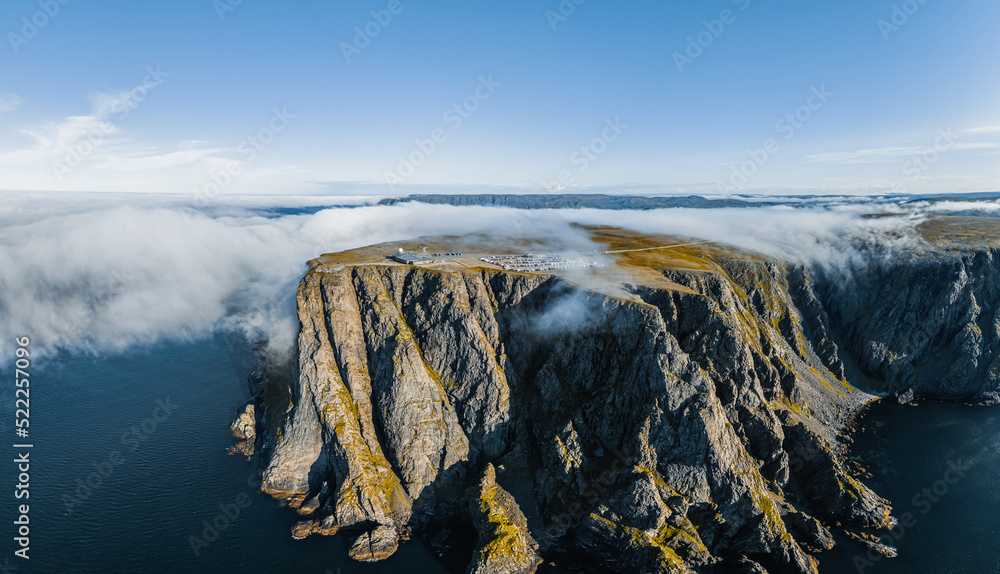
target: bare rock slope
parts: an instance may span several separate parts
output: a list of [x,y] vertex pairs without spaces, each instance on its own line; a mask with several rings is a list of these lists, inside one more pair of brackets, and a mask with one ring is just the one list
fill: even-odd
[[[473,269],[452,274],[400,266],[348,266],[331,273],[310,272],[300,283],[298,354],[290,381],[277,376],[255,385],[265,411],[263,489],[303,514],[295,535],[346,533],[355,538],[350,554],[363,561],[384,558],[410,533],[472,524],[478,533],[469,573],[532,573],[542,559],[583,561],[609,573],[702,572],[815,573],[818,552],[833,545],[828,527],[882,528],[890,522],[890,505],[847,472],[839,454],[844,426],[873,396],[859,389],[985,400],[995,399],[1000,360],[992,351],[1000,318],[988,299],[998,291],[992,251],[962,258],[929,261],[887,288],[889,270],[871,270],[855,279],[870,297],[818,280],[805,268],[760,261],[717,262],[711,271],[663,271],[667,279],[685,290],[637,286],[617,297],[586,290],[555,277]],[[917,375],[925,364],[945,375],[939,384]]]

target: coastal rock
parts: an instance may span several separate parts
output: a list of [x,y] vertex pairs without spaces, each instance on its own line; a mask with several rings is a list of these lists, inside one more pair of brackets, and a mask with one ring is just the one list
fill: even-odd
[[[449,273],[404,266],[348,266],[304,277],[297,292],[301,330],[290,376],[259,374],[257,388],[265,423],[263,490],[310,517],[293,528],[295,537],[364,529],[349,551],[358,560],[377,560],[394,552],[401,532],[438,532],[460,523],[474,523],[480,536],[470,572],[532,572],[541,560],[571,557],[607,572],[817,572],[817,561],[807,553],[831,548],[830,525],[879,529],[891,524],[889,504],[848,473],[842,459],[846,424],[875,396],[861,389],[987,401],[1000,386],[996,300],[1000,300],[1000,272],[989,265],[992,254],[953,259],[927,260],[893,278],[878,265],[858,271],[852,292],[842,277],[755,257],[733,257],[707,263],[708,271],[663,270],[662,276],[677,288],[631,285],[620,296],[594,292],[552,276],[472,269]],[[921,372],[927,364],[943,377],[939,386]]]
[[911,388],[897,395],[897,402],[900,404],[908,404],[914,401],[915,396],[912,388]]
[[380,526],[370,532],[366,532],[357,537],[354,542],[348,550],[348,554],[352,559],[365,562],[370,562],[382,560],[392,555],[398,549],[398,535],[394,528],[387,526]]
[[254,454],[254,447],[257,438],[256,429],[256,416],[255,403],[251,401],[238,411],[237,415],[230,427],[231,434],[241,442],[227,450],[231,454],[238,452],[250,457]]
[[488,463],[478,486],[474,491],[474,498],[470,499],[470,512],[478,534],[479,541],[469,568],[469,574],[533,574],[542,560],[537,551],[538,546],[528,530],[527,520],[511,494],[497,484],[494,467]]
[[845,532],[848,536],[862,545],[865,549],[869,556],[879,556],[889,558],[894,558],[898,556],[898,551],[895,547],[882,543],[876,536],[850,531]]
[[326,517],[297,522],[292,528],[292,537],[296,539],[302,539],[307,537],[312,534],[329,535],[336,534],[339,530],[339,526],[334,515],[327,515]]
[[742,558],[735,563],[730,571],[733,574],[768,574],[766,570],[759,564],[746,558]]
[[256,430],[255,407],[254,403],[250,401],[239,413],[230,428],[232,435],[239,439],[253,442],[256,438]]
[[803,423],[786,426],[786,448],[796,462],[793,468],[793,473],[804,496],[818,515],[832,522],[842,522],[849,525],[874,528],[888,527],[891,522],[891,508],[888,502],[877,495],[848,473],[825,439],[809,429]]
[[817,519],[802,512],[794,511],[783,515],[783,519],[788,527],[790,533],[805,546],[815,551],[831,550],[835,545],[835,541],[830,531]]

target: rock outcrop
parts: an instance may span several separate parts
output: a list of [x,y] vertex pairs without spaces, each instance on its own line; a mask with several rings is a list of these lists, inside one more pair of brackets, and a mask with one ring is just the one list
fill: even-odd
[[229,454],[241,453],[249,457],[254,454],[254,447],[257,439],[256,428],[256,410],[254,402],[251,401],[238,411],[237,415],[230,427],[231,434],[241,442],[228,449]]
[[536,541],[531,536],[526,519],[513,496],[496,483],[495,468],[488,462],[479,484],[471,491],[469,512],[473,519],[479,540],[469,570],[469,574],[531,574],[541,562]]
[[[815,573],[816,554],[834,545],[828,527],[883,528],[891,523],[889,504],[849,474],[840,457],[844,427],[874,394],[913,390],[918,395],[995,401],[1000,377],[1000,355],[994,354],[1000,311],[992,306],[1000,281],[990,252],[956,259],[941,258],[903,269],[890,287],[889,271],[873,266],[853,278],[865,296],[851,295],[849,286],[804,268],[745,257],[711,262],[712,271],[662,271],[677,290],[635,285],[618,297],[587,290],[555,277],[478,269],[447,273],[402,266],[347,266],[329,273],[310,272],[300,283],[298,354],[291,378],[273,377],[257,386],[265,412],[263,489],[303,514],[294,536],[343,532],[356,537],[349,553],[359,560],[377,560],[393,553],[400,537],[454,523],[473,524],[479,536],[469,569],[470,573],[532,573],[542,559],[583,561],[610,573],[744,572]],[[929,365],[941,380],[921,375]]]

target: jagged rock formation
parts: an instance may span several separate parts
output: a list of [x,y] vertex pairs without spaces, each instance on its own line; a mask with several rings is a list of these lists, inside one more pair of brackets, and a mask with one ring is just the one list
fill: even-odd
[[256,430],[255,407],[254,403],[250,402],[243,407],[239,412],[230,429],[233,436],[241,440],[253,442],[256,437]]
[[537,544],[530,534],[526,519],[513,496],[496,483],[495,468],[488,462],[479,484],[471,493],[469,511],[479,535],[479,540],[469,570],[470,574],[532,574],[542,560],[537,551]]
[[227,450],[229,454],[241,453],[249,457],[254,454],[254,446],[256,442],[256,410],[255,403],[251,401],[238,411],[237,415],[230,427],[231,434],[241,442]]
[[[841,333],[850,355],[855,358],[861,371],[875,382],[878,391],[904,395],[904,402],[915,397],[965,399],[992,404],[1000,402],[1000,349],[997,344],[1000,333],[1000,281],[999,250],[977,248],[951,256],[913,257],[897,265],[873,265],[854,270],[850,289],[839,288],[836,280],[825,281],[824,294],[833,324]],[[864,292],[866,297],[858,297],[851,292]]]
[[[962,258],[929,260],[887,288],[886,271],[873,266],[855,280],[873,293],[860,298],[801,267],[748,258],[719,260],[707,271],[662,271],[681,291],[634,285],[629,296],[616,297],[586,290],[554,277],[481,270],[444,273],[410,267],[360,266],[307,275],[300,285],[298,354],[291,381],[277,377],[256,385],[265,413],[263,491],[286,500],[304,516],[293,534],[353,532],[352,557],[364,560],[384,559],[409,532],[462,523],[474,525],[479,536],[468,571],[476,573],[532,573],[541,558],[583,560],[608,572],[816,572],[816,553],[833,546],[829,525],[882,528],[890,522],[890,505],[849,474],[839,458],[844,426],[872,396],[857,387],[886,392],[913,388],[918,395],[995,400],[1000,370],[994,350],[1000,314],[992,307],[998,284],[990,252]],[[940,384],[920,375],[929,364],[945,375]]]

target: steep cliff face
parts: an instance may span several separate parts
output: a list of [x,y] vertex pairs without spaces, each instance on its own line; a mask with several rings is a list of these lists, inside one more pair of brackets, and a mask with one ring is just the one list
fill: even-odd
[[1000,251],[984,248],[957,254],[915,257],[892,265],[874,264],[853,270],[849,280],[832,271],[823,281],[823,295],[833,327],[838,331],[847,351],[876,391],[902,394],[911,389],[916,397],[963,399],[992,404],[1000,402],[1000,277]]
[[[290,384],[275,376],[259,393],[265,410],[263,490],[288,502],[304,516],[294,535],[350,533],[353,557],[367,561],[388,556],[410,531],[470,524],[480,533],[470,572],[533,572],[541,558],[580,560],[610,572],[815,572],[815,553],[833,545],[827,525],[878,528],[889,523],[890,505],[849,474],[839,457],[842,427],[872,396],[856,387],[885,392],[912,388],[927,396],[995,399],[996,277],[990,251],[964,257],[928,259],[921,265],[873,267],[854,273],[854,288],[802,268],[750,258],[719,260],[707,271],[662,271],[677,290],[638,285],[618,297],[592,292],[555,277],[480,270],[447,273],[402,266],[346,266],[334,272],[308,274],[300,284],[298,362]],[[941,376],[923,376],[929,365]]]
[[[479,536],[469,555],[469,573],[531,573],[543,559],[582,562],[604,572],[815,572],[817,555],[834,544],[829,528],[878,529],[890,524],[890,505],[851,475],[841,457],[845,426],[875,395],[897,394],[991,402],[1000,400],[1000,277],[994,248],[942,250],[875,261],[849,269],[813,271],[748,255],[699,258],[692,269],[665,266],[643,269],[646,279],[610,296],[552,276],[474,269],[451,273],[406,266],[344,265],[307,273],[298,290],[299,350],[290,375],[258,368],[252,389],[262,416],[263,489],[303,515],[292,535],[345,533],[353,538],[349,553],[359,561],[387,558],[413,530],[448,538],[449,529],[474,527]],[[239,428],[253,453],[253,427],[242,419]]]

